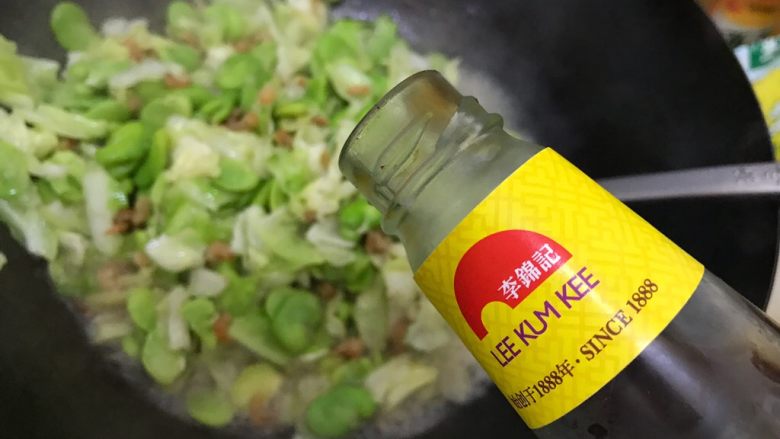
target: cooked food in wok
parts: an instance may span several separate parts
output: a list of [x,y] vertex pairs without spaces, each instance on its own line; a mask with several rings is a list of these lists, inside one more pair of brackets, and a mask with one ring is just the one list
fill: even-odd
[[482,374],[431,305],[419,294],[401,246],[380,231],[378,213],[341,177],[334,158],[361,116],[391,87],[417,70],[435,68],[457,81],[457,62],[438,54],[419,55],[399,37],[392,19],[329,21],[327,4],[318,0],[261,1],[216,0],[205,3],[171,2],[164,33],[154,33],[144,19],[111,18],[97,30],[79,5],[61,2],[51,13],[51,30],[67,53],[65,64],[18,53],[13,42],[0,38],[0,217],[31,252],[45,258],[58,289],[86,319],[92,340],[121,351],[169,394],[176,395],[191,418],[214,427],[243,422],[264,426],[295,426],[300,437],[334,438],[413,406],[465,401],[477,391]]

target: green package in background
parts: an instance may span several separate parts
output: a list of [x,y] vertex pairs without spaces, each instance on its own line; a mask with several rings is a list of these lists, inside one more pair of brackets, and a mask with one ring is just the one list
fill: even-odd
[[780,158],[780,37],[771,37],[754,43],[737,47],[734,52],[739,62],[752,84],[769,129],[773,144],[776,158]]

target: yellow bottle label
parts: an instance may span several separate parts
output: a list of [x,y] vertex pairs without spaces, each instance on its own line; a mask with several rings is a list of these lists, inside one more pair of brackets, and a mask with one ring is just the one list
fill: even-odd
[[530,428],[541,428],[571,411],[610,381],[649,345],[680,311],[700,282],[704,267],[554,151],[546,148],[528,161],[503,182],[452,231],[414,274],[420,287],[469,348]]

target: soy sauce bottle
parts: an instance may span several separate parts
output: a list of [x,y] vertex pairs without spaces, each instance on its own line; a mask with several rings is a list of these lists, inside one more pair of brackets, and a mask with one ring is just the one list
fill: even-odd
[[413,75],[388,93],[355,129],[341,153],[340,166],[346,177],[382,212],[384,229],[402,240],[419,286],[464,342],[524,421],[542,438],[780,438],[780,331],[775,323],[645,221],[552,150],[513,137],[503,130],[501,117],[486,113],[474,98],[461,96],[440,74],[430,71]]

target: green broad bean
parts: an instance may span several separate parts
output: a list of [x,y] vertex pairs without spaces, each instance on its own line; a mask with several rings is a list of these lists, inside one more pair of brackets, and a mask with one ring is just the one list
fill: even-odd
[[205,298],[196,298],[190,300],[183,305],[181,311],[182,316],[192,331],[198,335],[204,348],[208,349],[212,349],[216,346],[217,342],[216,336],[213,330],[212,325],[217,317],[217,313],[216,308],[210,300]]
[[253,312],[246,315],[238,317],[232,320],[228,333],[232,339],[258,355],[262,358],[277,365],[283,366],[289,362],[290,358],[271,332],[270,323],[266,317],[257,312]]
[[345,321],[351,317],[353,312],[353,305],[348,302],[341,302],[336,310],[335,314],[338,319]]
[[74,203],[83,200],[83,194],[81,190],[80,182],[76,179],[70,176],[59,178],[48,181],[51,189],[55,192],[58,199],[71,203]]
[[344,238],[351,239],[356,239],[367,230],[379,227],[381,220],[381,213],[367,202],[363,197],[359,197],[342,208],[339,213],[339,229],[340,233]]
[[50,18],[50,25],[55,37],[60,45],[67,50],[72,51],[78,51],[86,49],[100,38],[99,37],[84,10],[76,4],[71,2],[61,2],[53,8]]
[[191,417],[200,422],[206,425],[214,427],[220,427],[229,424],[232,420],[235,414],[231,403],[227,396],[217,390],[210,390],[201,389],[190,391],[186,397],[186,404],[187,410]]
[[165,96],[170,92],[163,81],[155,80],[147,80],[141,82],[134,87],[133,90],[137,96],[142,100],[142,104],[146,104],[155,99]]
[[339,355],[332,353],[326,356],[319,360],[318,365],[318,371],[322,374],[327,376],[331,376],[336,370],[347,362]]
[[233,111],[235,104],[235,100],[233,96],[229,95],[223,95],[212,99],[203,105],[200,109],[197,114],[198,117],[212,124],[218,124],[224,121]]
[[245,367],[236,379],[231,389],[231,398],[234,405],[244,408],[248,407],[254,398],[259,398],[263,401],[267,401],[274,397],[283,384],[284,378],[281,374],[268,364],[263,363],[261,364],[255,364]]
[[261,183],[251,203],[260,206],[264,208],[268,208],[270,196],[273,184],[273,180],[269,180]]
[[327,76],[324,74],[320,74],[312,77],[308,82],[304,96],[304,98],[316,104],[321,107],[324,106],[327,101],[329,96],[328,85],[329,85]]
[[81,82],[93,89],[101,89],[106,87],[112,77],[121,72],[131,67],[132,63],[126,60],[92,59],[76,62],[67,68],[66,75],[68,81],[76,81]]
[[181,232],[188,230],[195,232],[201,241],[208,242],[213,240],[215,233],[213,221],[208,212],[202,208],[189,203],[184,203],[177,208],[166,222],[165,227],[165,232],[170,235],[174,235]]
[[137,248],[142,248],[146,246],[146,245],[152,238],[150,231],[146,229],[138,229],[133,231],[131,236],[132,240],[132,244],[133,242]]
[[181,353],[170,349],[167,338],[157,327],[147,335],[141,354],[141,360],[146,371],[159,383],[163,385],[171,385],[182,373],[186,367],[186,357]]
[[121,343],[123,351],[127,355],[132,358],[136,358],[137,359],[140,355],[142,347],[142,340],[139,340],[138,334],[128,334],[122,338]]
[[251,312],[254,308],[258,298],[258,289],[255,280],[249,277],[239,275],[229,264],[224,264],[219,267],[218,271],[228,280],[228,285],[217,298],[217,303],[218,307],[233,316],[241,316]]
[[311,171],[306,163],[299,158],[294,151],[282,150],[269,158],[269,167],[278,184],[285,194],[292,195],[300,193],[307,185],[312,180]]
[[240,89],[248,78],[258,75],[259,72],[263,71],[263,67],[260,61],[250,54],[244,53],[239,53],[233,55],[225,61],[217,73],[215,80],[217,85],[222,89],[227,90],[235,90]]
[[247,24],[245,18],[234,8],[226,4],[221,4],[213,4],[205,8],[204,15],[208,21],[213,22],[218,24],[222,32],[222,37],[227,41],[235,41],[243,37],[246,31]]
[[365,216],[366,220],[365,224],[369,229],[373,229],[378,228],[381,226],[382,215],[380,211],[373,206],[369,204],[364,198],[365,208]]
[[191,102],[193,109],[199,108],[209,101],[214,98],[214,95],[205,87],[197,85],[193,85],[170,92],[171,95],[178,96],[180,95],[186,97]]
[[291,288],[284,287],[276,289],[269,294],[266,298],[264,306],[266,312],[269,316],[273,316],[277,314],[280,308],[283,303],[290,295],[301,291]]
[[137,327],[148,332],[152,331],[155,327],[157,322],[157,314],[156,309],[157,299],[154,293],[149,288],[136,288],[128,294],[127,305],[127,310],[131,319]]
[[[107,167],[108,172],[114,179],[119,180],[124,180],[129,177],[135,172],[138,167],[138,162],[129,162],[127,163],[122,163],[112,166]],[[123,192],[128,193],[132,191],[124,191],[124,187],[122,187]]]
[[154,99],[145,105],[140,114],[140,120],[150,128],[155,129],[162,128],[170,117],[175,115],[190,116],[192,112],[192,104],[186,96],[182,95],[168,95]]
[[97,96],[94,90],[85,84],[78,82],[66,81],[68,82],[58,82],[53,88],[49,97],[49,102],[54,106],[68,110],[87,112],[93,107],[104,101],[104,98]]
[[[380,94],[381,94],[383,90],[388,90],[388,80],[387,76],[380,74],[372,74],[370,76],[372,84],[372,89]],[[373,105],[364,106],[360,112],[362,116],[369,111],[373,106]],[[373,101],[375,99],[369,99],[369,101]]]
[[218,211],[226,208],[236,201],[237,195],[218,188],[211,183],[213,179],[204,177],[199,177],[190,180],[184,184],[179,184],[178,188],[181,192],[178,193],[191,201],[211,211]]
[[377,272],[370,259],[365,254],[359,253],[354,261],[345,268],[344,275],[346,288],[352,292],[358,294],[368,288],[373,282],[376,276]]
[[276,68],[278,60],[277,44],[272,41],[266,41],[254,47],[250,52],[253,57],[259,61],[262,68],[266,75],[262,78],[264,81],[270,79],[272,74]]
[[259,134],[264,135],[270,134],[273,128],[272,114],[272,110],[271,106],[260,106],[260,108],[255,110],[255,111],[258,116],[258,125],[255,131]]
[[195,10],[189,3],[182,1],[175,1],[169,4],[166,15],[168,32],[177,37],[183,37],[185,33],[192,31],[196,26],[198,22],[198,14]]
[[76,81],[80,83],[86,80],[90,73],[90,69],[92,66],[91,62],[76,62],[66,67],[63,75],[67,80],[72,81]]
[[27,169],[27,160],[24,154],[15,147],[5,142],[0,141],[0,157],[3,157],[0,161],[0,199],[5,200],[16,200],[23,196],[31,185],[31,181]]
[[252,204],[254,198],[256,194],[252,191],[246,191],[235,198],[235,201],[230,204],[230,208],[237,210],[242,210],[251,204]]
[[134,177],[134,181],[135,185],[142,189],[147,189],[151,187],[159,175],[166,169],[168,162],[168,153],[170,146],[170,137],[165,130],[159,130],[153,135],[152,144],[145,160],[138,169]]
[[210,123],[215,124],[219,124],[225,121],[233,111],[232,105],[225,105],[219,108],[217,111],[213,112],[209,120]]
[[277,209],[283,206],[287,201],[287,196],[279,183],[273,182],[271,188],[269,195],[268,204],[270,210],[272,211]]
[[360,237],[360,230],[352,229],[348,227],[340,226],[339,229],[339,234],[342,238],[347,239],[351,241],[357,241]]
[[257,97],[261,87],[258,84],[258,80],[253,76],[251,76],[246,78],[243,85],[242,84],[239,100],[239,107],[245,112],[252,110],[256,105],[257,101]]
[[380,63],[389,58],[392,47],[398,42],[397,31],[397,27],[393,19],[387,16],[381,16],[376,19],[373,31],[367,42],[366,47],[367,51],[375,63]]
[[202,62],[202,55],[198,50],[188,45],[184,44],[173,43],[161,51],[160,55],[163,60],[172,62],[180,65],[190,72],[197,70],[200,66]]
[[306,426],[316,435],[324,439],[335,439],[346,435],[358,427],[365,420],[371,417],[377,409],[377,405],[370,393],[364,388],[351,385],[339,385],[314,399],[306,409],[305,418]]
[[119,191],[124,194],[130,194],[134,191],[134,186],[133,181],[129,178],[123,178],[117,182],[118,188]]
[[185,1],[174,1],[169,4],[166,14],[167,23],[169,26],[178,24],[183,20],[191,20],[197,18],[197,13],[190,3]]
[[277,104],[274,109],[273,114],[276,118],[296,118],[304,116],[308,113],[309,109],[309,104],[304,101],[291,101],[293,102],[281,103]]
[[305,350],[299,354],[307,362],[310,355],[317,357],[318,358],[326,354],[330,351],[334,344],[334,338],[330,336],[325,330],[320,330],[315,333],[314,337]]
[[365,200],[359,198],[354,201],[344,206],[339,213],[339,223],[341,227],[358,230],[364,225],[366,212],[365,205]]
[[[50,183],[46,180],[39,180],[35,185],[37,192],[41,199],[45,204],[48,204],[58,200],[59,199],[59,195],[52,187]],[[0,186],[0,192],[2,189]]]
[[218,187],[224,190],[232,192],[245,192],[255,188],[259,181],[259,177],[246,163],[236,160],[223,157],[220,161],[220,173],[213,183]]
[[151,137],[147,128],[141,122],[130,122],[117,129],[111,136],[107,144],[96,152],[95,158],[102,165],[108,168],[120,165],[134,165],[145,156],[150,146]]
[[123,103],[110,98],[95,105],[84,114],[91,119],[102,120],[112,122],[126,122],[132,117],[132,113],[128,107]]
[[318,38],[314,50],[314,59],[312,63],[317,62],[323,63],[330,60],[337,61],[342,59],[355,60],[360,60],[365,57],[363,53],[366,37],[365,33],[366,27],[365,23],[354,20],[339,20],[332,25],[327,31]]
[[341,384],[351,384],[358,385],[362,384],[365,378],[374,368],[373,362],[368,357],[363,357],[358,359],[347,362],[335,368],[331,376],[333,382]]
[[343,281],[343,269],[340,267],[335,267],[331,265],[326,264],[316,267],[314,273],[317,278],[328,282],[337,283]]
[[318,330],[323,317],[322,305],[317,297],[308,292],[297,290],[293,290],[283,298],[273,309],[274,313],[270,315],[272,332],[281,345],[290,353],[301,353],[310,345]]
[[85,159],[81,157],[78,153],[70,150],[60,150],[55,152],[49,157],[48,161],[57,165],[61,165],[67,169],[68,174],[80,180],[82,179],[86,171],[87,163]]
[[125,60],[118,61],[108,60],[101,60],[88,63],[89,71],[88,77],[86,78],[87,84],[96,89],[105,88],[109,83],[111,78],[124,71],[132,67],[132,62]]

